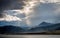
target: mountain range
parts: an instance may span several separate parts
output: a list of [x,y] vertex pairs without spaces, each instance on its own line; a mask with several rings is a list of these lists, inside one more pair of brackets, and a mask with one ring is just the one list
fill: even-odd
[[43,22],[36,27],[30,29],[30,31],[35,32],[45,32],[50,31],[51,32],[56,30],[60,30],[60,23],[54,24]]
[[[50,31],[51,32],[56,30],[60,30],[60,23],[54,24],[49,23],[45,22],[43,22],[35,27],[30,27],[32,28],[28,27],[22,27],[24,28],[20,27],[11,25],[8,25],[0,26],[0,33],[37,33],[46,32]],[[28,29],[29,28],[31,29]]]

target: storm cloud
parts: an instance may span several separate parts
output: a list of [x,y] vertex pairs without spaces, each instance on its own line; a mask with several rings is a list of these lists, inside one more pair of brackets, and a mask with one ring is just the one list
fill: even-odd
[[25,0],[0,0],[0,18],[4,17],[4,15],[3,11],[6,10],[18,9],[23,9],[24,4],[25,5],[23,1]]

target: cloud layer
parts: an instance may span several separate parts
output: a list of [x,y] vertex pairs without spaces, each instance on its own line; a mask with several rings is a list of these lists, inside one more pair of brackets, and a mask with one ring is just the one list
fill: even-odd
[[24,4],[25,5],[23,1],[25,0],[0,0],[0,15],[1,17],[0,18],[3,18],[4,16],[4,14],[2,14],[4,10],[8,10],[17,9],[23,9]]
[[[34,6],[34,8],[32,8],[34,11],[30,13],[30,17],[29,15],[26,20],[27,20],[27,23],[30,23],[29,26],[34,26],[40,24],[40,23],[46,21],[44,22],[55,23],[60,23],[59,19],[60,21],[60,10],[59,12],[60,8],[59,0],[55,0],[51,2],[50,1],[52,0],[42,0],[41,2]],[[45,2],[42,2],[43,1]]]
[[[59,19],[60,21],[60,0],[30,0],[32,1],[26,0],[13,0],[12,2],[8,1],[11,3],[7,4],[6,9],[4,5],[4,4],[1,3],[0,5],[2,6],[0,6],[3,10],[1,11],[6,10],[17,9],[23,9],[22,12],[23,12],[22,15],[20,15],[21,13],[20,14],[18,13],[13,14],[15,13],[10,13],[10,12],[8,13],[12,16],[16,15],[15,16],[20,19],[23,18],[23,21],[21,22],[25,22],[23,24],[25,23],[29,26],[34,26],[40,24],[40,23],[46,21],[44,22],[55,23],[60,23]],[[22,1],[26,1],[27,2],[22,2]],[[1,14],[3,12],[0,13]],[[4,2],[5,2],[5,1],[4,0]],[[5,3],[5,5],[6,5],[6,4]],[[9,7],[9,5],[10,5],[10,6]],[[0,8],[0,10],[1,10],[1,9]]]

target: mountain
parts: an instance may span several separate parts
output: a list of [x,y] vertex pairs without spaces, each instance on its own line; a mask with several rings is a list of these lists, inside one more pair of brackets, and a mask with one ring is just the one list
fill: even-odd
[[0,26],[6,26],[4,25],[9,26],[10,25],[15,26],[24,27],[28,27],[27,24],[21,21],[0,21]]
[[50,31],[51,32],[56,30],[60,30],[60,23],[54,24],[49,23],[45,22],[43,22],[36,27],[31,28],[29,31],[32,32],[45,32]]
[[52,25],[52,23],[43,22],[39,24],[39,26],[43,26]]
[[[11,34],[15,34],[19,33],[17,34],[24,33],[38,33],[47,32],[51,32],[56,30],[60,30],[60,23],[54,24],[49,23],[45,22],[42,22],[42,23],[35,27],[30,27],[32,28],[28,27],[22,27],[24,28],[20,27],[11,25],[8,25],[0,26],[0,33],[2,34],[6,33],[4,34],[8,33],[9,35],[9,33]],[[31,29],[28,29],[29,28]]]
[[56,30],[60,30],[60,23],[56,23],[58,24],[54,24]]
[[0,21],[0,26],[11,25],[16,25],[14,26],[19,25],[17,24],[21,22],[20,21]]
[[43,28],[49,31],[53,31],[57,29],[58,28],[60,28],[60,23],[55,23],[57,24],[54,24],[43,26]]
[[8,26],[0,26],[0,33],[17,33],[24,32],[24,29],[20,27],[10,25]]

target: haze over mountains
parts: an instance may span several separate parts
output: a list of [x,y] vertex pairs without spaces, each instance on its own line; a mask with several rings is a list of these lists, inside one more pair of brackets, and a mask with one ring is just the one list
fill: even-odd
[[[46,23],[47,22],[42,22],[42,23],[35,27],[20,27],[8,24],[10,25],[7,25],[7,24],[4,26],[0,26],[0,33],[38,33],[51,31],[51,32],[56,30],[60,30],[60,23],[56,24]],[[0,23],[1,23],[1,22],[0,21]],[[10,23],[10,22],[9,21],[9,23]],[[29,30],[29,28],[30,28],[30,29]]]

